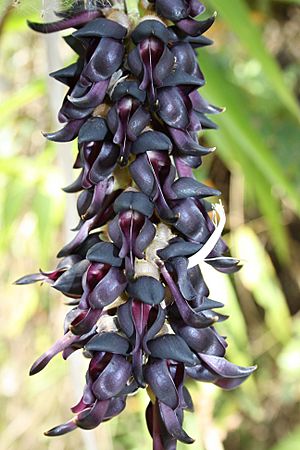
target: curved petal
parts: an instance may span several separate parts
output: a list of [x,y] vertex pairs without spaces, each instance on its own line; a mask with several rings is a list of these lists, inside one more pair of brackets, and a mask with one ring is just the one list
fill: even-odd
[[118,40],[122,39],[126,36],[127,32],[126,28],[121,25],[117,22],[104,18],[97,18],[94,20],[90,21],[72,35],[76,38],[99,37],[109,37]]
[[226,378],[245,378],[245,379],[255,371],[257,367],[256,366],[244,367],[238,366],[226,360],[225,358],[217,356],[204,354],[205,353],[199,353],[200,358],[207,364],[207,366],[220,376]]
[[165,295],[165,291],[163,285],[159,281],[154,278],[150,276],[143,276],[138,278],[134,281],[129,283],[127,289],[129,295],[144,302],[148,304],[156,305],[162,302]]
[[218,316],[216,314],[212,314],[211,317],[207,317],[202,313],[197,313],[188,303],[182,296],[179,291],[174,281],[169,273],[165,267],[161,267],[161,272],[173,296],[180,315],[186,324],[190,325],[197,328],[204,328],[212,325],[218,320]]
[[165,123],[171,127],[178,129],[186,129],[189,124],[189,118],[187,109],[184,101],[178,89],[174,87],[168,87],[160,90],[158,94],[159,107],[158,108],[158,114]]
[[114,354],[112,358],[108,364],[103,371],[102,371],[93,384],[92,387],[93,392],[98,399],[102,400],[106,400],[111,398],[115,396],[120,393],[125,386],[131,374],[131,364],[122,356]]
[[65,271],[52,286],[52,287],[68,296],[75,296],[73,295],[79,296],[83,293],[82,282],[82,278],[89,265],[89,263],[86,259],[73,265],[70,269]]
[[222,194],[217,190],[203,184],[192,178],[186,177],[181,177],[173,183],[172,188],[176,194],[179,199],[187,198],[191,197],[204,198],[211,196],[218,196]]
[[118,255],[118,250],[112,243],[106,242],[101,242],[92,246],[88,251],[86,257],[89,261],[94,262],[102,263],[111,265],[111,266],[120,268],[123,263],[122,259]]
[[151,202],[145,194],[139,192],[129,191],[125,191],[115,200],[114,205],[114,211],[117,213],[128,210],[134,210],[148,217],[151,217],[153,213],[154,207],[153,203]]
[[142,41],[152,36],[156,37],[166,44],[168,44],[170,37],[169,30],[161,21],[148,19],[149,20],[143,20],[135,29],[132,33],[131,37],[134,43],[137,44]]
[[60,21],[49,23],[44,23],[44,24],[27,21],[29,27],[33,30],[42,33],[50,33],[60,31],[69,28],[73,27],[77,27],[98,17],[102,13],[99,11],[85,11],[70,17],[66,19]]
[[105,80],[111,77],[119,68],[122,63],[123,58],[124,54],[124,46],[120,42],[110,38],[102,38],[100,41],[89,62],[84,69],[82,73],[86,78],[93,82],[97,82],[101,80]]
[[88,351],[99,352],[107,352],[122,355],[127,355],[129,351],[130,346],[128,340],[120,335],[114,332],[106,332],[104,333],[98,334],[91,339],[86,345],[85,347]]
[[177,26],[183,31],[189,35],[194,36],[198,36],[202,34],[208,30],[213,24],[215,20],[216,15],[213,15],[213,16],[205,20],[201,21],[195,20],[191,18],[184,19],[177,22]]
[[172,0],[172,2],[169,0],[156,0],[155,5],[157,13],[162,16],[174,22],[176,22],[187,17],[189,13],[189,9],[186,0]]
[[107,412],[109,405],[109,400],[104,400],[102,401],[96,401],[93,407],[85,410],[78,414],[74,419],[77,426],[83,429],[88,430],[94,429],[96,427],[103,421]]
[[41,371],[50,361],[54,356],[62,351],[73,343],[79,338],[70,332],[68,332],[60,339],[46,352],[38,358],[32,366],[30,370],[30,375],[34,375]]
[[144,153],[148,151],[171,151],[172,147],[172,143],[166,134],[156,131],[147,131],[142,133],[133,144],[131,149],[132,153],[137,154]]
[[225,354],[225,348],[221,341],[218,339],[214,330],[210,328],[201,329],[192,327],[184,324],[180,326],[178,326],[172,322],[172,327],[185,341],[189,346],[191,348],[198,353],[203,353],[211,355],[223,357]]
[[174,410],[178,407],[179,401],[178,393],[173,380],[170,373],[168,369],[167,362],[164,360],[153,360],[146,365],[144,371],[145,376],[145,380],[149,385],[155,395],[158,399],[160,401],[167,405]]
[[190,437],[186,433],[182,428],[182,426],[177,416],[175,411],[173,409],[161,402],[159,402],[159,408],[162,419],[165,426],[170,435],[182,442],[189,444],[193,443],[195,441]]
[[68,99],[71,103],[80,108],[89,108],[98,106],[102,103],[106,94],[109,83],[109,79],[104,79],[106,80],[101,80],[93,84],[89,91],[81,97],[68,96]]
[[84,123],[86,119],[80,119],[76,120],[73,120],[68,123],[65,127],[60,130],[56,132],[50,133],[43,133],[43,134],[48,140],[56,142],[68,142],[74,140],[78,135],[79,131],[81,127]]
[[165,334],[154,339],[148,342],[148,347],[150,351],[151,356],[155,358],[166,359],[170,359],[178,362],[182,362],[186,364],[191,366],[196,365],[199,361],[197,357],[188,346],[184,340],[179,336],[172,334]]
[[76,422],[75,424],[74,420],[71,420],[66,423],[59,425],[51,429],[44,433],[45,435],[46,436],[51,437],[60,436],[68,433],[76,429],[77,427]]
[[143,226],[134,243],[134,254],[139,258],[143,259],[145,249],[148,247],[155,237],[156,229],[152,222],[147,218],[146,218]]
[[123,271],[112,266],[107,274],[104,278],[100,280],[89,296],[89,302],[92,308],[97,309],[101,309],[109,305],[121,295],[125,289],[127,284],[127,280]]

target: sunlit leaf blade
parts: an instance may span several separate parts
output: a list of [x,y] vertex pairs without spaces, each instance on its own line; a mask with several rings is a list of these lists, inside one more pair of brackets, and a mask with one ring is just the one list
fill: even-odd
[[298,447],[300,440],[300,427],[297,427],[295,430],[285,436],[281,441],[273,446],[270,450],[294,450]]
[[289,339],[291,335],[291,320],[290,315],[285,297],[279,282],[273,265],[269,256],[258,238],[252,229],[247,226],[242,226],[232,234],[232,239],[234,251],[236,256],[245,261],[243,268],[238,275],[244,285],[252,294],[256,302],[265,310],[265,321],[268,328],[276,341],[285,344]]
[[223,19],[227,22],[231,29],[237,36],[244,47],[260,64],[265,75],[277,96],[280,97],[282,102],[295,117],[300,121],[300,109],[298,103],[286,84],[282,73],[276,61],[268,51],[264,45],[261,32],[251,19],[251,13],[249,8],[244,0],[209,0],[209,2],[220,14]]
[[288,262],[289,258],[289,245],[286,228],[283,223],[282,218],[282,210],[280,200],[276,197],[272,191],[272,186],[265,176],[255,165],[248,155],[239,150],[239,145],[236,141],[234,135],[224,128],[215,133],[207,133],[208,142],[212,145],[216,145],[220,156],[229,169],[234,170],[237,162],[246,180],[245,188],[248,195],[257,206],[265,219],[268,229],[269,234],[278,258],[282,262]]
[[42,80],[37,80],[27,85],[26,85],[16,92],[11,95],[5,100],[1,102],[0,107],[0,126],[3,126],[12,115],[20,110],[23,106],[27,106],[31,102],[42,96],[45,91],[45,84]]
[[275,0],[276,2],[287,3],[292,5],[295,4],[300,4],[300,0]]
[[264,140],[251,123],[251,116],[245,108],[245,104],[241,99],[241,94],[237,86],[233,86],[225,77],[223,72],[212,56],[207,53],[201,57],[201,65],[206,75],[208,82],[203,90],[206,96],[211,102],[222,106],[226,105],[226,111],[221,117],[219,121],[221,128],[226,130],[234,138],[240,152],[245,153],[259,171],[261,171],[271,184],[278,190],[281,195],[288,198],[294,211],[300,214],[300,199],[299,194],[292,183],[288,180],[275,156],[265,144]]

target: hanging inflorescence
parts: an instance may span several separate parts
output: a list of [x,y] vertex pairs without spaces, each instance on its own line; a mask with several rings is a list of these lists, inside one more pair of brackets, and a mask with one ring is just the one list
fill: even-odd
[[50,141],[65,142],[78,138],[78,153],[74,166],[79,172],[78,179],[64,190],[69,193],[78,193],[77,207],[80,218],[75,238],[59,252],[60,263],[53,272],[42,272],[22,278],[17,283],[47,282],[71,300],[64,326],[64,336],[33,364],[30,374],[35,374],[44,368],[53,356],[61,352],[64,359],[80,348],[90,360],[82,399],[72,408],[75,418],[46,432],[50,436],[61,435],[77,428],[91,429],[119,414],[125,407],[127,396],[133,394],[140,388],[147,388],[150,399],[145,415],[155,450],[174,450],[178,440],[188,443],[194,442],[182,428],[184,410],[193,410],[193,403],[185,384],[189,378],[199,381],[211,382],[224,389],[234,389],[256,369],[236,366],[225,359],[226,339],[218,334],[214,325],[228,317],[214,311],[224,305],[211,299],[199,266],[207,263],[223,273],[233,273],[239,269],[239,261],[226,256],[228,249],[221,237],[225,222],[223,205],[209,203],[205,198],[220,195],[218,191],[196,181],[192,172],[213,149],[202,146],[197,139],[199,131],[216,126],[206,115],[220,113],[220,109],[211,105],[200,96],[198,89],[204,85],[204,78],[197,62],[196,49],[212,44],[203,34],[214,23],[214,16],[203,21],[194,19],[206,9],[198,0],[153,0],[143,4],[145,15],[133,24],[122,7],[123,3],[91,2],[94,7],[82,9],[78,5],[58,13],[59,21],[47,24],[28,23],[32,29],[45,34],[73,27],[76,31],[63,38],[79,57],[75,63],[50,75],[67,86],[68,90],[59,113],[59,120],[65,125],[60,131],[45,135]]

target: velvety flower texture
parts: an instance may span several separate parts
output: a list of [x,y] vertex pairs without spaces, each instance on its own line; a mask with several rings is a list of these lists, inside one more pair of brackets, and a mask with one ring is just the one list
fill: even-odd
[[59,113],[59,119],[64,125],[60,131],[46,134],[47,139],[63,142],[78,138],[78,153],[74,166],[79,172],[78,179],[64,191],[78,194],[77,207],[80,219],[73,239],[57,254],[61,261],[52,272],[42,272],[21,278],[17,283],[46,282],[69,298],[70,309],[65,320],[63,337],[34,363],[30,373],[35,374],[45,367],[54,355],[61,353],[64,359],[80,348],[90,360],[83,397],[72,409],[75,417],[45,433],[51,437],[64,434],[77,428],[91,429],[119,414],[125,407],[127,396],[133,394],[140,388],[146,388],[150,398],[146,418],[154,450],[174,450],[178,440],[187,443],[194,442],[182,428],[184,410],[193,410],[193,403],[185,384],[190,379],[213,383],[224,389],[232,389],[241,384],[256,368],[235,366],[225,358],[227,342],[215,329],[215,324],[228,318],[219,312],[222,303],[211,299],[200,269],[202,264],[207,264],[224,273],[233,273],[240,268],[239,261],[228,256],[228,248],[220,236],[225,223],[222,204],[210,204],[206,198],[220,195],[219,191],[196,181],[191,169],[200,167],[203,156],[214,150],[199,144],[198,132],[216,125],[206,116],[222,111],[202,98],[198,91],[205,82],[197,61],[196,50],[212,42],[202,35],[213,23],[214,17],[201,21],[194,19],[206,9],[198,0],[156,0],[149,3],[145,16],[133,25],[120,8],[120,1],[114,6],[107,3],[89,10],[72,9],[59,14],[58,22],[47,24],[28,23],[37,32],[48,33],[73,27],[77,30],[63,39],[77,54],[77,62],[50,75],[67,86],[68,90]]

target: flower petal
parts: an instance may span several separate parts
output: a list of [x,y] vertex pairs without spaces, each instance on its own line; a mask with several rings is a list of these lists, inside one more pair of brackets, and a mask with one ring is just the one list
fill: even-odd
[[226,360],[225,358],[217,356],[204,354],[205,353],[199,353],[200,358],[206,363],[209,368],[222,377],[227,378],[237,378],[244,377],[246,378],[250,375],[256,370],[257,366],[243,367],[239,366],[232,363]]
[[112,332],[106,332],[104,333],[98,334],[91,339],[86,345],[85,347],[88,351],[101,352],[108,352],[123,355],[127,355],[130,347],[130,345],[127,339],[116,333]]
[[126,28],[121,25],[115,21],[103,18],[97,18],[97,19],[90,21],[72,35],[77,38],[98,37],[109,37],[118,40],[122,39],[126,36],[127,32]]
[[101,11],[85,11],[80,13],[63,20],[55,22],[49,23],[38,23],[27,21],[29,27],[33,30],[42,33],[50,33],[59,31],[64,30],[68,28],[75,27],[79,26],[93,20],[101,15]]
[[182,426],[177,416],[175,411],[168,406],[161,402],[159,402],[159,408],[162,419],[165,426],[170,435],[182,442],[189,444],[193,443],[195,441],[190,437],[186,433],[182,428]]
[[163,285],[159,281],[154,278],[150,276],[143,276],[138,278],[134,281],[128,283],[127,291],[130,296],[148,304],[156,305],[162,302],[165,295],[165,291]]
[[118,256],[118,250],[112,243],[104,242],[100,242],[91,247],[88,251],[86,257],[89,261],[94,262],[102,263],[111,265],[111,266],[120,268],[123,264],[123,260]]
[[188,365],[193,366],[200,362],[197,357],[191,350],[183,339],[179,336],[174,335],[170,334],[166,334],[148,342],[148,347],[150,351],[151,356],[156,358],[165,359],[170,359],[175,361],[182,362]]
[[174,410],[178,407],[179,401],[178,393],[173,380],[169,371],[167,363],[165,360],[154,360],[149,362],[145,367],[144,371],[145,377],[145,381],[148,383],[156,397],[162,402],[167,405]]
[[92,387],[93,392],[98,399],[102,400],[106,400],[111,398],[115,396],[120,393],[125,386],[131,374],[131,364],[122,356],[114,354],[112,358],[105,368],[100,374],[97,378]]
[[135,210],[148,217],[151,217],[153,213],[154,207],[153,203],[151,202],[145,194],[139,192],[128,191],[121,193],[114,203],[114,211],[117,213],[128,210]]
[[115,267],[111,267],[111,268],[105,277],[100,280],[89,296],[89,302],[92,308],[97,309],[101,309],[107,306],[117,299],[124,291],[127,284],[127,280],[123,271]]

